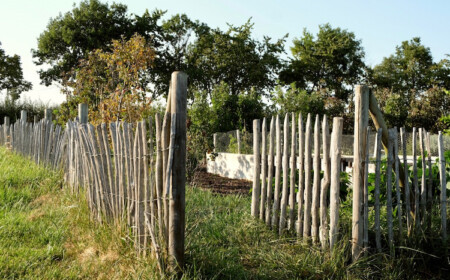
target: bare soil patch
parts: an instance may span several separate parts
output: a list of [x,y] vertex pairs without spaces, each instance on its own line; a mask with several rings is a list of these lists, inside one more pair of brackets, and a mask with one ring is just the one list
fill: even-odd
[[225,178],[218,175],[207,173],[206,166],[203,166],[198,168],[193,177],[191,184],[196,187],[209,190],[216,193],[225,194],[232,194],[249,195],[252,185],[252,181],[246,180]]

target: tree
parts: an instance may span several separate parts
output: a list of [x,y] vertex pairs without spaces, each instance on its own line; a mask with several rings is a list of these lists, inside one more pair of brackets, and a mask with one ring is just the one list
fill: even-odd
[[413,127],[423,127],[428,130],[435,132],[439,130],[448,128],[445,121],[439,121],[449,114],[449,102],[447,90],[450,85],[450,63],[448,59],[443,59],[437,63],[433,62],[433,58],[430,49],[422,44],[420,38],[416,37],[408,41],[403,41],[400,46],[397,46],[394,54],[388,57],[384,58],[382,62],[374,67],[369,76],[371,82],[373,86],[381,107],[385,114],[386,120],[389,126],[406,126],[409,130]]
[[22,92],[32,89],[32,84],[24,79],[21,64],[20,57],[17,55],[11,56],[7,55],[1,47],[1,42],[0,45],[0,90],[6,90],[8,95],[11,100],[17,100]]
[[294,45],[291,50],[293,56],[286,68],[280,73],[280,80],[287,84],[294,82],[298,88],[307,90],[309,92],[317,91],[337,98],[346,101],[352,92],[352,87],[363,80],[365,76],[365,65],[363,61],[365,54],[360,40],[356,39],[354,33],[338,28],[332,28],[330,24],[319,25],[319,31],[316,38],[305,29],[301,38],[293,41]]
[[415,97],[415,95],[427,90],[431,87],[432,77],[433,61],[430,49],[422,45],[420,38],[416,37],[408,41],[403,41],[401,45],[396,47],[396,53],[384,59],[380,64],[375,66],[372,73],[371,78],[373,84],[380,88],[389,88],[394,92],[404,94],[404,95],[411,94]]
[[122,38],[129,39],[133,34],[138,33],[151,40],[153,46],[158,47],[159,27],[157,23],[164,13],[164,12],[157,10],[150,14],[147,10],[142,16],[136,16],[132,17],[128,14],[126,5],[113,3],[111,6],[106,3],[102,3],[98,0],[87,0],[80,2],[79,7],[74,7],[73,10],[50,20],[45,31],[38,38],[38,46],[36,50],[32,50],[36,65],[45,65],[50,67],[40,70],[39,74],[43,84],[49,85],[55,82],[62,83],[66,77],[78,63],[80,59],[85,59],[89,52],[96,49],[107,50],[113,39],[117,40]]
[[66,91],[70,99],[61,107],[66,111],[72,111],[74,106],[78,103],[88,103],[91,109],[88,114],[92,123],[109,122],[119,120],[125,120],[129,122],[133,122],[141,119],[149,114],[150,110],[151,99],[146,96],[146,91],[147,83],[145,77],[145,73],[152,67],[155,55],[154,51],[142,36],[136,35],[127,40],[124,37],[120,40],[112,40],[110,51],[105,51],[98,49],[90,52],[86,59],[81,60],[75,71],[76,79],[65,81]]
[[267,89],[271,89],[276,83],[277,74],[283,65],[279,55],[284,52],[284,44],[286,36],[272,43],[271,38],[266,37],[261,41],[255,40],[252,36],[253,25],[250,20],[241,26],[237,26],[229,25],[229,28],[225,33],[219,29],[212,29],[207,32],[203,32],[191,46],[187,57],[188,73],[195,78],[191,82],[199,89],[205,90],[209,92],[217,85],[224,81],[228,86],[231,94],[236,95],[244,91],[250,91],[253,87],[259,94]]

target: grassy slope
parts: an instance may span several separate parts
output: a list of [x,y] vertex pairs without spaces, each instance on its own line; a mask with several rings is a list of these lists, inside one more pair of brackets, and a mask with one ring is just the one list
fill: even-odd
[[[26,278],[45,279],[95,278],[106,279],[142,278],[149,279],[159,278],[153,261],[149,258],[136,258],[128,234],[105,225],[92,224],[89,220],[89,213],[83,199],[74,196],[61,189],[62,184],[61,175],[36,166],[29,161],[0,148],[0,279]],[[280,238],[261,223],[251,218],[249,212],[250,200],[248,196],[224,196],[188,187],[187,202],[186,273],[184,279],[304,279],[347,278],[419,279],[445,276],[445,271],[438,262],[431,269],[426,268],[437,259],[417,252],[410,252],[393,258],[383,254],[377,254],[353,264],[349,264],[349,241],[343,240],[334,254],[297,242],[295,238],[289,237]]]

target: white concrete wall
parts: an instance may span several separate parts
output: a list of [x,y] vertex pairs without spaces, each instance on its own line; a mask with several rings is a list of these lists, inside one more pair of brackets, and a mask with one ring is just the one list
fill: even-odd
[[251,180],[253,179],[254,161],[254,156],[252,155],[241,154],[227,153],[218,153],[218,155],[213,161],[210,154],[207,155],[207,172],[210,173],[220,175],[220,176],[235,179],[244,179]]

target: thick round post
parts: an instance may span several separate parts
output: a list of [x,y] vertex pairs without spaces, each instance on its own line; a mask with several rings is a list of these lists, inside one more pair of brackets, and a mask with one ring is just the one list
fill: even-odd
[[398,131],[396,127],[393,130],[394,133],[393,138],[394,144],[393,142],[394,154],[394,168],[396,176],[395,179],[396,198],[397,202],[397,216],[398,222],[399,240],[401,244],[402,242],[403,229],[402,224],[402,205],[401,192],[399,184],[399,170],[400,160],[398,156]]
[[330,248],[333,249],[336,243],[338,235],[339,230],[338,226],[339,218],[339,204],[340,182],[340,172],[341,150],[342,137],[343,125],[343,118],[335,117],[333,120],[333,125],[331,139],[330,152],[331,160],[330,165],[331,165],[330,188]]
[[327,205],[328,199],[328,189],[330,185],[330,151],[330,146],[329,139],[330,137],[328,121],[326,115],[324,115],[322,125],[323,164],[323,168],[324,172],[323,179],[321,183],[320,200],[320,241],[322,245],[322,249],[327,247],[328,225],[328,209]]
[[413,174],[414,196],[414,212],[415,216],[414,218],[414,222],[416,233],[418,233],[420,229],[420,222],[419,224],[420,219],[419,214],[420,216],[419,205],[419,195],[420,195],[418,183],[418,179],[417,160],[417,148],[416,150],[417,142],[416,144],[417,137],[416,133],[416,129],[414,126],[412,136],[412,142],[413,164]]
[[184,264],[184,250],[185,228],[185,202],[186,166],[186,132],[187,98],[187,74],[178,71],[172,73],[171,86],[173,93],[171,97],[171,111],[172,115],[176,120],[173,122],[175,126],[175,133],[173,149],[173,168],[169,178],[166,180],[170,180],[169,227],[169,247],[168,245],[169,260],[172,270],[180,272]]
[[366,137],[368,122],[369,96],[369,88],[364,85],[357,85],[355,89],[355,111],[354,134],[354,150],[353,154],[354,158],[353,165],[353,201],[352,224],[352,256],[353,260],[357,260],[361,254],[363,237],[363,213],[362,200],[364,180],[364,170],[363,165],[366,143]]
[[253,185],[252,192],[252,198],[251,215],[255,217],[259,217],[260,192],[261,194],[260,183],[260,173],[261,169],[260,162],[260,120],[253,120],[253,141],[254,163]]
[[402,146],[403,166],[404,170],[405,194],[405,201],[404,199],[406,215],[407,227],[408,236],[410,235],[411,231],[412,218],[411,211],[410,192],[409,179],[408,168],[406,146],[407,148],[407,143],[405,129],[403,126],[400,131]]
[[78,104],[78,118],[80,123],[82,124],[86,124],[88,121],[88,105],[84,103],[80,104]]

